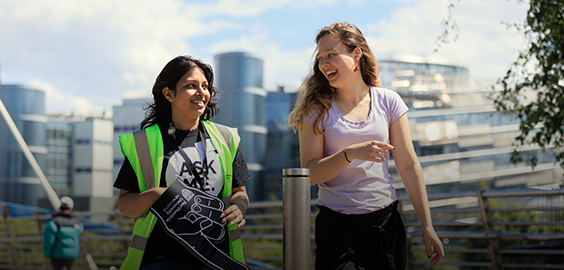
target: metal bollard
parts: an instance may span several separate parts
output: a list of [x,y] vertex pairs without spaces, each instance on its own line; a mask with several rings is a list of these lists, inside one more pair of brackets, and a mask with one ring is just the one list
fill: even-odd
[[288,270],[302,270],[310,269],[310,226],[311,221],[310,198],[310,177],[309,179],[310,170],[306,168],[288,168],[283,170],[283,265],[283,269]]

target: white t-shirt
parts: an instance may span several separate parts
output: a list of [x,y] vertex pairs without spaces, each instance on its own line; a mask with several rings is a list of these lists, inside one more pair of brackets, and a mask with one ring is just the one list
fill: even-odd
[[[392,185],[394,181],[388,171],[388,157],[383,163],[355,159],[339,174],[334,178],[319,185],[319,190],[317,203],[338,212],[346,214],[360,214],[372,212],[384,208],[397,200],[396,192]],[[360,122],[353,122],[346,120],[340,112],[333,99],[331,107],[319,124],[324,136],[324,157],[331,155],[353,144],[374,140],[389,143],[389,126],[407,112],[408,108],[401,98],[398,93],[388,89],[371,87],[371,109],[367,118]],[[305,120],[313,125],[321,113],[317,110],[310,113]]]
[[[183,151],[187,154],[188,158],[192,161],[197,170],[200,174],[200,178],[204,176],[204,171],[207,171],[207,177],[204,177],[205,185],[204,191],[214,196],[218,196],[223,187],[223,176],[218,153],[213,146],[210,139],[206,138],[206,151],[204,154],[204,148],[201,141],[196,142],[195,145],[183,147]],[[169,186],[178,179],[186,181],[191,187],[200,188],[181,153],[175,152],[170,158],[166,170],[166,176],[167,186]],[[207,161],[206,164],[202,164],[203,159]]]

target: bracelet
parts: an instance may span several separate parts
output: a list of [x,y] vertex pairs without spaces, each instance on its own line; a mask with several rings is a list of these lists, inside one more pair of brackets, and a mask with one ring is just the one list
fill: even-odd
[[346,152],[347,148],[344,148],[344,152],[343,150],[345,158],[346,159],[348,163],[350,163],[352,162],[348,159],[347,154]]

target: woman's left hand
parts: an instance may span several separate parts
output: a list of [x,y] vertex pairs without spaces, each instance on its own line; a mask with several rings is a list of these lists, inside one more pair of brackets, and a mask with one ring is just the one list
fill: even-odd
[[437,264],[441,262],[445,255],[444,252],[443,245],[440,239],[433,228],[432,227],[423,229],[423,237],[425,245],[427,255],[431,263],[436,266]]
[[246,221],[244,218],[244,215],[240,208],[236,204],[232,204],[231,206],[224,211],[220,217],[222,217],[223,218],[221,222],[224,223],[231,220],[230,225],[234,225],[237,224],[237,227],[240,228],[245,225]]

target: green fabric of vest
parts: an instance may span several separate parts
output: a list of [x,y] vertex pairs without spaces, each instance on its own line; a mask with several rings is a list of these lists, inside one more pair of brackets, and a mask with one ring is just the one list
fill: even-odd
[[[164,155],[164,147],[160,130],[157,125],[152,125],[143,130],[133,133],[125,134],[119,136],[120,147],[123,154],[130,162],[137,176],[140,193],[159,185],[163,159]],[[222,196],[226,206],[229,206],[232,192],[232,165],[240,140],[237,129],[215,124],[209,121],[203,120],[202,122],[210,138],[212,144],[219,154],[219,160],[224,178],[224,183]],[[127,256],[120,269],[139,269],[148,239],[158,219],[149,211],[147,213],[136,219],[131,242]],[[228,224],[228,232],[230,253],[231,257],[244,264],[245,263],[241,239],[237,226]],[[137,143],[146,141],[149,145],[137,145]]]

